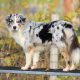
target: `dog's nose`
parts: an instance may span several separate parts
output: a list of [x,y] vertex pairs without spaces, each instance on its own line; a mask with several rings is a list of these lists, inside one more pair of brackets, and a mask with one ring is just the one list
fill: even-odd
[[16,29],[16,26],[13,26],[13,29]]

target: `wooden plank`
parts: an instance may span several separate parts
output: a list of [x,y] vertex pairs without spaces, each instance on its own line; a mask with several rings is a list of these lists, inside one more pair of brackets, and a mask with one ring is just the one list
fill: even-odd
[[9,73],[22,74],[27,74],[40,75],[44,75],[57,76],[80,76],[80,70],[76,70],[67,72],[64,72],[60,69],[51,69],[47,71],[44,70],[46,69],[41,69],[27,70],[21,70],[20,67],[6,67],[8,66],[2,67],[0,65],[0,73]]

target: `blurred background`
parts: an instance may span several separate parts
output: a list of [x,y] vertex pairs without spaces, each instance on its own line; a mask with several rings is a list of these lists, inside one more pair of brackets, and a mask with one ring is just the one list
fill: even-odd
[[[5,23],[5,19],[8,14],[13,13],[21,13],[25,15],[28,20],[38,21],[43,22],[48,22],[53,20],[53,15],[58,15],[60,19],[62,19],[72,22],[72,23],[74,26],[74,28],[77,34],[79,41],[80,43],[80,32],[79,34],[80,28],[80,0],[0,0],[0,66],[14,66],[19,67],[25,64],[25,57],[23,53],[22,48],[18,45],[16,43],[10,36],[5,26],[6,26]],[[0,74],[0,80],[6,80],[4,79],[11,80],[45,80],[46,76],[40,75],[41,76],[31,75],[15,74],[11,74],[7,73],[9,74]],[[45,54],[41,55],[41,58],[39,62],[39,66],[40,68],[44,68],[49,64],[45,61],[47,61],[45,58]],[[80,80],[80,77],[76,77],[64,76],[58,76],[57,80]],[[59,61],[59,66],[61,69],[63,65],[64,67],[64,60],[61,58]],[[48,80],[48,77],[47,78]]]

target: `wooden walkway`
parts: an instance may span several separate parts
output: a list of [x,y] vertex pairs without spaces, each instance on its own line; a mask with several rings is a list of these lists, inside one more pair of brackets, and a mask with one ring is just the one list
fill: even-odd
[[0,66],[0,73],[9,73],[22,74],[27,74],[40,75],[44,75],[57,76],[80,76],[80,70],[76,70],[67,72],[64,72],[60,69],[51,69],[47,71],[44,70],[46,69],[42,69],[28,70],[22,70],[18,67],[10,67],[6,66],[4,67]]

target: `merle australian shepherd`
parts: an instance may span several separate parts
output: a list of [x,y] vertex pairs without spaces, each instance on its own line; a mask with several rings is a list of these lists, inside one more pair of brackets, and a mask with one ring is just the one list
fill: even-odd
[[[51,22],[45,23],[39,22],[27,21],[25,17],[23,15],[19,14],[11,14],[9,15],[8,15],[6,19],[7,27],[7,28],[11,34],[11,35],[16,42],[22,47],[25,53],[26,58],[26,62],[25,66],[21,68],[21,69],[25,70],[29,68],[30,66],[31,68],[32,69],[37,68],[37,62],[39,61],[40,53],[46,49],[48,45],[52,45],[50,47],[53,45],[57,45],[56,46],[61,54],[64,58],[66,65],[66,66],[63,70],[63,71],[67,71],[76,69],[76,64],[78,64],[80,60],[80,52],[78,40],[75,32],[74,31],[72,24],[70,22],[62,20],[59,20]],[[31,61],[33,61],[33,65],[31,65]]]

